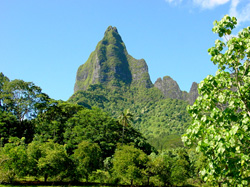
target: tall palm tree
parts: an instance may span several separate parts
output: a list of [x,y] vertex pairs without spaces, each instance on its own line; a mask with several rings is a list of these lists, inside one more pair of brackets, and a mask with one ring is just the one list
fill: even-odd
[[122,145],[123,144],[124,136],[125,127],[128,127],[133,120],[133,115],[129,110],[128,108],[127,110],[125,110],[122,112],[118,118],[119,119],[119,123],[123,126],[122,141]]

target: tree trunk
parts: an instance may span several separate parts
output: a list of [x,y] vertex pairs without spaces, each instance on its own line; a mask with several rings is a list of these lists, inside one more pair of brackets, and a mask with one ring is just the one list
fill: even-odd
[[123,146],[124,136],[124,131],[125,129],[123,124],[123,128],[122,139],[122,144]]
[[44,177],[44,181],[47,182],[48,174],[45,174]]
[[88,175],[86,175],[86,180],[88,184]]

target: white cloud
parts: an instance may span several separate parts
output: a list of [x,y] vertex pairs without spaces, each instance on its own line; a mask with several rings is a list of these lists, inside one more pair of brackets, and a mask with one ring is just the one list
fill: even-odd
[[181,3],[183,1],[181,0],[164,0],[167,2],[171,4],[172,4],[176,5]]
[[238,25],[239,24],[243,22],[250,21],[250,2],[249,2],[243,6],[239,7],[239,5],[241,5],[242,0],[241,1],[239,0],[232,0],[231,3],[230,9],[229,11],[229,15],[232,16],[236,17],[238,21]]
[[193,0],[193,1],[196,5],[200,6],[205,9],[210,9],[220,5],[222,5],[227,3],[231,0]]
[[239,24],[243,22],[250,21],[250,4],[249,0],[193,0],[193,3],[197,5],[202,7],[204,9],[211,9],[216,7],[217,6],[223,5],[229,2],[231,2],[229,12],[228,14],[237,18]]
[[164,0],[168,3],[174,5],[178,5],[185,2],[191,2],[195,5],[202,8],[203,9],[212,9],[218,6],[220,6],[230,3],[230,9],[229,9],[227,14],[228,14],[237,18],[239,24],[241,23],[250,21],[250,0],[185,0],[187,1],[179,0]]

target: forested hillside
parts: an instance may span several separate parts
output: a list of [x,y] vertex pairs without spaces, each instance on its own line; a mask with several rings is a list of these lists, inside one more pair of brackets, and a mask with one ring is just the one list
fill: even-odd
[[74,103],[90,108],[93,106],[101,108],[117,119],[123,111],[129,109],[133,116],[133,120],[132,124],[134,128],[140,131],[147,138],[150,143],[158,149],[163,149],[173,147],[183,146],[180,137],[191,122],[190,117],[186,110],[188,103],[182,100],[174,99],[169,98],[165,99],[163,94],[158,89],[153,87],[149,89],[145,88],[128,87],[112,88],[105,88],[101,85],[91,85],[87,91],[79,91],[72,96],[68,101]]
[[[141,92],[125,92],[121,95],[122,90],[112,90],[118,93],[116,98],[108,94],[110,90],[102,89],[101,85],[92,85],[87,92],[77,92],[82,100],[80,105],[62,101],[53,100],[38,87],[31,82],[27,82],[20,80],[10,80],[1,72],[0,77],[0,135],[1,139],[0,146],[0,183],[6,184],[24,180],[45,182],[58,181],[64,184],[84,182],[107,183],[114,185],[120,184],[153,185],[174,185],[185,184],[187,179],[196,178],[201,166],[195,164],[204,160],[202,156],[195,153],[193,149],[178,148],[179,137],[183,130],[182,124],[170,122],[185,118],[182,112],[186,106],[186,102],[172,99],[162,100],[162,95],[157,88],[141,90]],[[141,127],[141,123],[149,126],[149,131],[144,133],[150,133],[152,144],[155,140],[166,141],[166,148],[174,147],[175,149],[157,151],[139,131]],[[118,113],[129,103],[134,113],[141,111],[135,115],[129,110]],[[169,124],[173,132],[168,132],[167,128],[163,129],[164,120]],[[101,108],[110,108],[109,112],[118,118],[113,118]],[[166,118],[157,120],[153,117],[157,114]],[[158,142],[154,145],[164,147]],[[169,111],[163,109],[169,105]],[[99,107],[89,107],[95,104]],[[114,108],[118,105],[122,108]],[[98,89],[99,95],[95,94]],[[157,136],[160,132],[162,136]]]
[[[156,151],[137,130],[130,126],[123,126],[119,121],[114,119],[100,109],[96,108],[88,109],[82,106],[61,101],[56,101],[50,98],[37,86],[30,82],[25,82],[21,80],[15,80],[11,81],[1,73],[0,78],[0,135],[1,139],[0,146],[0,181],[12,181],[15,177],[30,176],[43,176],[45,181],[50,177],[57,176],[61,178],[67,178],[71,180],[76,180],[85,176],[88,180],[88,175],[95,170],[103,167],[104,160],[112,157],[117,147],[124,144],[130,144],[147,154],[149,154]],[[84,167],[76,164],[81,157],[75,155],[83,153],[78,153],[77,149],[85,149],[91,152],[85,152],[89,158],[94,159],[87,162],[83,171],[79,173],[75,172],[76,167]],[[90,164],[93,160],[96,164],[92,166],[95,163]],[[97,151],[97,154],[91,151]]]
[[148,140],[153,145],[158,149],[183,146],[180,137],[191,123],[191,121],[186,109],[188,105],[193,103],[198,96],[197,83],[193,83],[189,93],[181,90],[176,82],[172,78],[167,76],[162,79],[158,79],[155,84],[151,82],[146,62],[142,59],[138,61],[128,54],[126,47],[116,28],[109,26],[105,33],[103,38],[97,45],[95,51],[92,52],[87,62],[79,67],[77,73],[74,94],[70,97],[69,102],[81,105],[90,108],[94,106],[101,108],[116,119],[123,111],[128,110],[133,114],[133,126],[141,132]]

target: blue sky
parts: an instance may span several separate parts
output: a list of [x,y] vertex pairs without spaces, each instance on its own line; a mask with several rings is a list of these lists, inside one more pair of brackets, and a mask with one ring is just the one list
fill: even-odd
[[106,29],[109,25],[117,27],[129,53],[136,59],[145,59],[148,65],[150,75],[153,83],[160,77],[170,76],[177,81],[181,89],[189,92],[192,82],[199,82],[210,74],[215,74],[217,68],[213,65],[207,52],[208,48],[212,47],[217,37],[211,30],[214,20],[219,20],[226,14],[237,17],[239,23],[234,33],[250,25],[250,0],[244,0],[38,0],[0,0],[0,72],[2,72],[12,80],[19,79],[29,82],[33,82],[52,98],[66,100],[72,95],[74,86],[77,69],[81,64],[85,63],[89,56],[103,36]]

